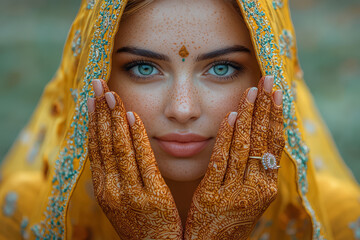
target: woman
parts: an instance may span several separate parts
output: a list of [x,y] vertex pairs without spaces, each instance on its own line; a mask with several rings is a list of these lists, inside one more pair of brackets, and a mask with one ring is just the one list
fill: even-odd
[[[0,194],[1,214],[1,235],[4,239],[29,238],[109,239],[126,238],[180,239],[183,233],[186,239],[246,239],[251,232],[253,239],[333,239],[356,239],[359,210],[359,188],[340,159],[315,110],[301,75],[296,56],[295,41],[286,2],[280,1],[222,1],[163,1],[84,1],[70,33],[60,68],[55,78],[48,86],[33,119],[9,154],[3,168],[3,181]],[[177,133],[178,138],[189,132],[203,135],[200,143],[170,143],[175,140],[167,133]],[[317,132],[311,135],[302,129],[303,119],[311,120],[318,128]],[[275,165],[261,163],[260,159],[267,151],[278,158]],[[314,169],[311,156],[321,155],[326,161],[323,168]],[[279,119],[284,123],[285,149],[282,153],[282,137]],[[279,111],[283,94],[283,122]],[[272,80],[278,91],[271,95]],[[96,98],[91,98],[93,82]]]

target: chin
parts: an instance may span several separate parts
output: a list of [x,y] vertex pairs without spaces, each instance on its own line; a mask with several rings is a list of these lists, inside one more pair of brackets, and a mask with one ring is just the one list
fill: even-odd
[[162,176],[166,179],[173,180],[171,181],[185,182],[194,181],[203,178],[207,170],[209,162],[210,156],[205,152],[202,154],[200,154],[191,158],[171,158],[167,157],[165,158],[160,157],[156,158],[158,166]]
[[[188,182],[197,180],[202,178],[205,174],[207,167],[203,168],[201,168],[195,164],[189,164],[183,163],[179,164],[181,165],[180,167],[178,163],[173,164],[169,163],[166,167],[161,167],[159,166],[160,171],[163,178],[179,182]],[[177,161],[182,161],[180,160],[174,160]],[[189,161],[187,160],[189,159],[185,160],[183,161]]]
[[200,153],[190,157],[182,158],[172,156],[166,153],[155,143],[151,143],[154,153],[156,161],[162,176],[166,179],[174,181],[183,182],[188,182],[197,180],[203,178],[207,170],[213,147],[215,140],[212,139],[209,145],[202,151]]

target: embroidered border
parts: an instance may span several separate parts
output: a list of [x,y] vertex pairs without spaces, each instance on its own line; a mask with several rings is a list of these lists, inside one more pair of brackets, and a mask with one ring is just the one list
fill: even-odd
[[[109,57],[111,50],[110,42],[114,32],[114,25],[110,24],[113,21],[117,22],[124,3],[122,0],[104,0],[94,28],[94,33],[92,38],[87,67],[85,69],[83,85],[81,92],[76,100],[76,106],[71,125],[67,135],[66,145],[60,153],[59,157],[56,163],[55,173],[52,181],[53,187],[45,213],[45,220],[31,228],[37,239],[64,239],[65,229],[65,218],[66,204],[80,172],[87,154],[87,125],[88,119],[86,102],[88,97],[92,95],[91,89],[91,80],[98,78],[104,78],[108,73]],[[74,162],[79,162],[78,168],[74,169]]]
[[239,5],[241,6],[254,36],[257,50],[259,59],[266,75],[273,75],[275,79],[275,85],[283,90],[283,104],[284,126],[285,134],[288,138],[286,142],[286,149],[296,161],[297,165],[298,181],[298,185],[300,189],[305,206],[311,216],[313,224],[313,239],[323,239],[320,232],[321,225],[316,218],[315,213],[310,204],[306,196],[305,196],[308,190],[308,184],[306,176],[308,157],[308,148],[301,138],[301,135],[297,126],[297,121],[295,113],[294,98],[291,89],[287,83],[284,75],[283,62],[278,52],[280,51],[279,47],[275,42],[274,35],[269,21],[259,5],[258,0],[238,0]]
[[284,5],[283,0],[274,0],[272,1],[273,7],[275,10],[282,8]]

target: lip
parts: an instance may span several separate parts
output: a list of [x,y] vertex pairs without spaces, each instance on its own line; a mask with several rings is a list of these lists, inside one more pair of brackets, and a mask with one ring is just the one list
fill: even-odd
[[210,141],[210,138],[201,136],[196,134],[177,134],[173,133],[158,137],[155,138],[158,142],[162,150],[175,157],[190,157],[200,152],[207,146]]

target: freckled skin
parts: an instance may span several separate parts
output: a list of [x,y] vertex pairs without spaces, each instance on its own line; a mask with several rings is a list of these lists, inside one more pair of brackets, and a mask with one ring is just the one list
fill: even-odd
[[[166,55],[170,58],[170,62],[147,59],[152,61],[161,67],[162,76],[159,76],[159,80],[144,84],[137,83],[123,71],[119,70],[123,64],[137,58],[133,55],[125,53],[119,54],[114,54],[112,71],[109,83],[110,89],[118,93],[124,103],[126,110],[138,113],[144,123],[162,175],[167,179],[175,181],[197,181],[205,174],[215,142],[215,138],[222,120],[229,111],[236,111],[242,93],[248,88],[256,85],[260,78],[260,71],[254,54],[234,53],[215,60],[231,60],[245,66],[247,70],[236,78],[226,83],[217,82],[203,75],[215,59],[200,62],[196,62],[197,56],[208,52],[235,45],[243,45],[252,50],[251,40],[248,31],[239,14],[229,2],[216,0],[182,1],[159,0],[155,1],[145,8],[124,20],[120,24],[114,47],[116,49],[126,46],[134,46],[143,48]],[[192,157],[182,159],[173,157],[162,151],[153,137],[164,135],[172,132],[183,133],[190,132],[212,138],[210,144],[200,153]],[[184,63],[179,55],[179,51],[185,45],[189,53]]]
[[[232,130],[223,120],[229,112],[238,110],[245,98],[243,94],[249,87],[256,86],[260,76],[260,71],[246,26],[238,13],[228,1],[208,0],[186,1],[158,0],[121,22],[115,41],[111,76],[108,84],[111,90],[116,92],[120,97],[126,110],[136,112],[143,123],[160,172],[171,192],[184,227],[186,219],[186,240],[195,236],[199,239],[230,239],[235,234],[240,238],[246,237],[251,231],[253,224],[276,196],[276,181],[272,181],[272,186],[268,190],[268,178],[275,178],[274,174],[267,176],[263,174],[252,176],[259,172],[259,168],[249,169],[248,175],[253,177],[247,182],[231,182],[224,189],[224,195],[219,195],[215,192],[209,194],[212,185],[217,182],[212,181],[213,177],[218,178],[216,171],[211,175],[211,166],[222,157],[224,152],[222,141],[229,143],[229,136]],[[155,138],[169,133],[194,133],[211,138],[210,144],[199,154],[186,158],[179,158],[169,155],[160,148]],[[135,60],[150,61],[158,67],[159,74],[149,80],[135,78],[125,70],[123,66]],[[244,70],[231,79],[221,80],[209,75],[208,71],[212,63],[227,60],[243,66]],[[169,61],[156,60],[137,56],[127,53],[115,53],[120,47],[139,47],[168,56]],[[250,53],[238,52],[207,60],[197,61],[197,56],[235,45],[241,45],[250,49]],[[240,206],[232,204],[234,201],[228,198],[230,193],[241,189],[246,189],[236,196],[250,203],[262,203],[257,205],[245,204]],[[266,102],[258,102],[260,117],[271,114],[264,110],[263,103],[270,109],[271,103],[269,94]],[[281,110],[277,116],[276,135],[281,136]],[[189,53],[184,63],[178,51],[184,45]],[[221,199],[220,205],[210,209],[207,204],[216,197]],[[210,223],[220,223],[207,231],[202,225],[204,219]],[[221,216],[240,216],[223,223]],[[211,178],[199,185],[205,174]],[[261,136],[263,141],[267,141],[267,133]],[[247,125],[250,130],[249,118],[246,114]],[[275,156],[279,159],[281,147]],[[238,224],[236,229],[227,226],[234,226],[233,223]],[[243,207],[244,213],[236,214]],[[244,155],[242,160],[246,161],[249,157]],[[243,104],[244,111],[250,107]],[[251,195],[247,189],[250,189],[255,192]],[[220,139],[215,147],[216,137]],[[249,136],[241,140],[249,141]],[[260,148],[259,152],[263,153],[264,148]],[[196,207],[192,199],[197,201]],[[252,214],[245,214],[250,210]],[[233,173],[231,178],[237,175]]]

